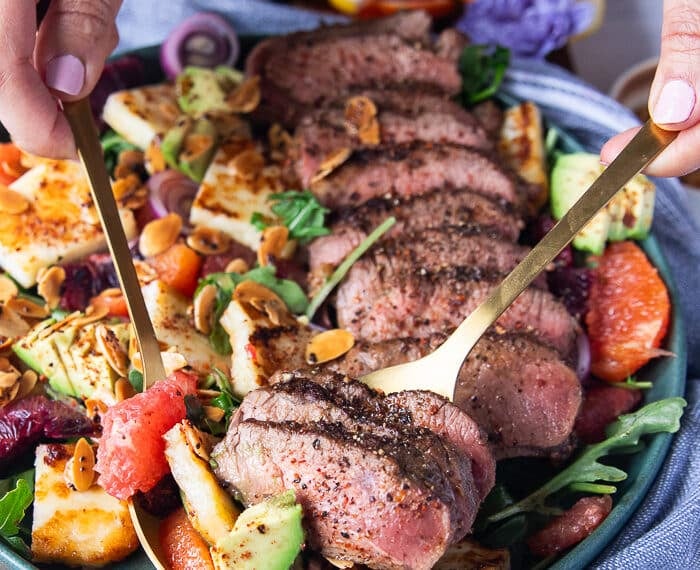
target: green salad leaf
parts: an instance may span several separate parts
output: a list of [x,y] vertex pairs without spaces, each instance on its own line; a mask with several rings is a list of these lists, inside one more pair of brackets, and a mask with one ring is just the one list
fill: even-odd
[[113,130],[108,130],[101,138],[101,142],[103,150],[104,158],[107,169],[110,174],[112,173],[118,161],[119,154],[126,150],[138,150],[136,146],[128,142]]
[[274,266],[269,265],[264,267],[257,267],[243,274],[222,272],[210,274],[201,280],[195,293],[195,298],[203,287],[210,284],[215,286],[217,291],[215,303],[214,318],[214,324],[209,339],[215,350],[221,354],[228,354],[232,351],[228,335],[219,322],[231,299],[236,286],[243,281],[252,280],[270,289],[282,299],[293,314],[303,314],[309,304],[305,293],[295,281],[276,277]]
[[[298,240],[302,244],[308,243],[313,238],[329,234],[330,230],[325,225],[325,218],[329,210],[321,205],[313,194],[307,190],[301,191],[291,190],[273,194],[268,198],[272,203],[271,210],[283,225],[289,229],[289,238]],[[255,211],[250,222],[260,231],[273,224],[261,213]]]
[[605,441],[586,446],[577,459],[534,492],[519,501],[509,505],[487,517],[487,522],[491,524],[500,522],[524,513],[556,514],[559,510],[546,504],[547,499],[562,490],[604,494],[615,493],[616,486],[608,484],[623,481],[627,476],[626,472],[613,466],[603,464],[598,461],[601,457],[612,454],[628,453],[639,449],[640,438],[645,435],[659,433],[674,433],[680,428],[680,421],[686,401],[679,397],[664,399],[650,403],[631,414],[622,415],[607,427]]
[[510,62],[510,50],[500,46],[493,47],[482,45],[468,45],[462,51],[459,61],[459,68],[462,79],[462,88],[461,97],[463,105],[470,106],[485,100],[493,96],[499,88]]
[[33,470],[29,470],[9,479],[0,481],[0,491],[5,493],[0,499],[0,537],[14,550],[26,557],[30,557],[30,552],[25,540],[30,538],[30,530],[22,525],[26,512],[33,500]]

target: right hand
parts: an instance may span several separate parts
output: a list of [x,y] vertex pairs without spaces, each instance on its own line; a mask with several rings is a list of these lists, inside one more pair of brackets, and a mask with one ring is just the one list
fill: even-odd
[[2,22],[3,46],[0,52],[0,120],[18,146],[31,153],[53,158],[73,158],[75,154],[73,138],[67,122],[56,100],[72,101],[87,97],[99,78],[106,59],[119,42],[115,21],[122,0],[52,0],[45,17],[37,31],[35,4],[28,0],[0,0],[0,22]]

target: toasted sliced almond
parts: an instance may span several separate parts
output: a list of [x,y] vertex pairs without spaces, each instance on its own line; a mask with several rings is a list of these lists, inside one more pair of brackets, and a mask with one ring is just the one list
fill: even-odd
[[241,152],[231,159],[229,164],[237,173],[237,174],[246,179],[252,179],[259,175],[265,165],[264,157],[255,149],[249,149]]
[[237,113],[249,113],[253,111],[258,107],[261,98],[260,83],[260,76],[254,76],[248,78],[235,88],[227,97],[227,102],[230,107],[232,112]]
[[204,438],[204,434],[196,428],[188,421],[187,422],[183,422],[182,427],[186,439],[188,444],[194,453],[203,460],[208,462],[210,457],[207,443]]
[[153,220],[145,225],[139,239],[139,250],[144,257],[151,257],[163,252],[175,243],[182,229],[182,219],[177,213],[170,213],[159,219]]
[[114,388],[114,392],[117,402],[120,402],[132,397],[137,393],[134,388],[128,380],[124,378],[120,378],[115,381]]
[[231,239],[227,234],[215,229],[202,226],[197,226],[187,238],[186,242],[189,247],[195,251],[204,255],[211,255],[220,254],[228,250],[231,244]]
[[320,333],[314,336],[307,345],[305,355],[307,363],[312,364],[318,364],[333,360],[341,356],[350,350],[354,345],[355,340],[353,334],[347,330],[343,329],[332,329]]
[[107,315],[109,311],[107,307],[101,307],[87,306],[84,316],[80,316],[71,320],[71,325],[77,327],[83,327],[87,325],[101,320]]
[[66,274],[64,268],[60,266],[52,266],[40,272],[38,276],[37,287],[37,292],[46,302],[49,308],[53,309],[57,307],[61,299],[61,288],[65,280]]
[[17,286],[15,282],[6,275],[0,275],[0,303],[5,303],[11,299],[17,296],[19,291]]
[[21,194],[9,188],[3,184],[0,184],[0,211],[2,214],[13,215],[18,215],[27,211],[31,203]]
[[289,231],[287,227],[278,225],[265,228],[262,233],[261,240],[257,253],[258,262],[260,266],[265,266],[275,259],[280,258],[285,247],[288,241]]
[[85,438],[80,438],[76,444],[72,458],[66,463],[65,472],[65,476],[66,480],[70,486],[81,492],[86,491],[91,487],[95,479],[95,456],[93,448]]
[[22,398],[29,394],[33,390],[36,385],[38,381],[38,376],[36,372],[32,370],[27,370],[23,372],[23,373],[19,381],[19,391],[16,398]]
[[177,352],[171,351],[161,352],[162,360],[166,375],[169,375],[176,371],[184,368],[188,365],[187,361],[183,355]]
[[39,304],[27,298],[19,297],[14,297],[6,302],[5,306],[16,312],[19,315],[24,318],[37,319],[45,319],[50,313],[48,306],[45,304]]
[[148,284],[158,279],[158,274],[154,268],[145,261],[138,260],[134,260],[134,265],[140,285],[143,286]]
[[203,287],[193,302],[193,315],[195,327],[198,331],[204,334],[208,334],[212,331],[215,303],[216,305],[217,289],[213,284],[209,284]]
[[266,314],[273,325],[278,326],[282,324],[290,324],[295,321],[283,300],[271,290],[256,282],[248,280],[242,282],[235,288],[233,298],[243,304],[246,304],[261,313]]
[[345,112],[346,129],[351,134],[357,136],[362,143],[368,145],[377,145],[380,141],[380,137],[379,124],[377,118],[377,110],[376,106],[372,100],[365,96],[356,96],[348,99],[346,103]]
[[10,370],[6,370],[0,371],[0,389],[6,389],[14,386],[21,377],[19,371],[18,371],[12,367]]
[[86,415],[91,419],[96,422],[100,421],[100,420],[108,410],[107,404],[101,400],[97,399],[89,399],[84,402],[86,410]]
[[7,339],[13,339],[25,335],[30,329],[29,324],[15,311],[5,303],[0,303],[0,338],[6,339],[2,342],[4,343]]
[[293,136],[278,123],[274,123],[268,131],[268,139],[270,151],[270,158],[276,162],[282,162],[287,158],[293,146]]
[[95,328],[96,348],[105,358],[112,369],[120,376],[126,376],[128,372],[128,357],[127,353],[116,334],[113,330],[102,324],[100,324]]
[[224,410],[216,406],[203,405],[202,407],[205,417],[210,420],[215,422],[219,422],[223,420],[225,415]]
[[114,177],[117,179],[121,179],[135,174],[144,167],[144,152],[137,150],[125,150],[119,153],[117,163],[114,170]]
[[224,271],[228,273],[234,273],[243,274],[249,271],[249,265],[244,259],[240,258],[235,258],[226,265]]
[[312,184],[317,182],[326,177],[345,162],[350,156],[352,151],[351,148],[342,147],[328,154],[323,160],[317,173],[312,177],[311,182]]
[[165,170],[167,166],[158,141],[158,137],[155,137],[146,149],[144,155],[145,168],[151,175]]
[[7,388],[0,387],[0,408],[8,404],[17,398],[20,388],[20,382],[16,382]]

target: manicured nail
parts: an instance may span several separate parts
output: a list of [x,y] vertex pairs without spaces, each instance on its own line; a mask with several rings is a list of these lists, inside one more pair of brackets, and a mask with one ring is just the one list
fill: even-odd
[[670,81],[664,85],[653,111],[652,116],[655,122],[661,124],[672,124],[684,122],[689,118],[693,111],[696,100],[696,96],[694,88],[686,81],[677,79]]
[[82,61],[73,55],[68,54],[55,57],[48,62],[46,69],[46,86],[69,95],[77,95],[82,90],[85,79],[85,67]]

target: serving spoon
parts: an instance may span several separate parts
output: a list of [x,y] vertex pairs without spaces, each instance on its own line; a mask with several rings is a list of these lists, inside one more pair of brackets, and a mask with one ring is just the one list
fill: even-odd
[[563,217],[518,264],[478,307],[468,316],[440,347],[423,358],[410,362],[381,369],[363,376],[361,380],[371,387],[389,393],[410,389],[429,390],[442,395],[452,401],[456,389],[459,371],[474,346],[484,333],[561,251],[599,210],[604,207],[627,182],[647,165],[677,137],[677,132],[664,130],[649,120]]
[[[141,290],[105,164],[101,145],[87,97],[75,102],[63,102],[63,110],[73,134],[79,158],[87,175],[91,192],[120,284],[122,289],[140,353],[143,372],[143,389],[166,377],[159,346]],[[164,559],[158,546],[157,531],[158,526],[154,518],[130,500],[129,511],[141,545],[148,557],[158,570],[165,569]]]

